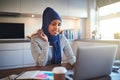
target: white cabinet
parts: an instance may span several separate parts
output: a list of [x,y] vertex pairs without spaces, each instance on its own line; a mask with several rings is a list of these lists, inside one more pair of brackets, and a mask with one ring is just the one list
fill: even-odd
[[35,64],[35,62],[33,58],[30,50],[24,50],[24,56],[23,54],[24,61],[23,65],[24,63],[24,66],[34,66]]
[[20,0],[0,0],[0,12],[20,12]]
[[73,16],[85,18],[87,17],[87,0],[69,0],[69,16]]
[[35,62],[32,56],[30,45],[30,42],[19,42],[15,43],[17,42],[13,43],[15,42],[11,42],[9,43],[0,43],[0,70],[4,69],[8,69],[22,67],[34,66],[35,64]]
[[47,4],[46,1],[47,0],[21,0],[21,13],[29,13],[38,14],[42,14],[44,9],[45,9]]
[[4,69],[11,68],[21,67],[23,64],[23,57],[22,44],[20,43],[0,43],[0,69]]
[[54,8],[61,16],[68,16],[68,8],[69,10],[68,0],[47,0],[47,6]]
[[0,51],[3,50],[1,51],[5,51],[8,50],[6,51],[11,50],[21,50],[22,48],[23,43],[0,43]]
[[65,16],[69,17],[67,16],[78,17],[82,17],[86,18],[87,16],[87,0],[21,0],[21,13],[28,13],[37,14],[41,14],[42,16],[43,10],[47,7],[51,7],[55,9],[61,16]]
[[21,0],[21,13],[27,13],[40,14],[42,15],[45,8],[48,7],[52,7],[53,8],[62,15],[68,15],[68,4],[67,0]]
[[35,64],[35,62],[32,55],[31,51],[30,42],[26,42],[28,43],[24,43],[23,46],[23,52],[24,64],[23,62],[24,66],[34,66]]
[[4,51],[0,51],[0,69],[5,69],[14,68],[21,67],[23,64],[23,59],[22,55],[23,55],[21,50],[16,51],[12,50],[6,51],[8,50]]
[[80,17],[85,18],[87,17],[87,0],[47,0],[47,6],[49,6],[55,9],[60,15],[65,16],[75,17],[79,17],[80,19]]
[[21,13],[34,14],[38,14],[42,15],[43,11],[46,7],[51,7],[55,9],[61,16],[67,16],[78,17],[82,17],[86,18],[87,16],[87,0],[0,0],[0,12],[17,12]]

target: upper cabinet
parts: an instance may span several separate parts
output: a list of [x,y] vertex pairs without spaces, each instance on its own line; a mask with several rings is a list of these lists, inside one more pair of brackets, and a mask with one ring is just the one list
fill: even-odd
[[78,17],[86,18],[87,16],[87,0],[47,0],[47,6],[53,7],[56,11],[58,11],[60,15],[65,16]]
[[87,16],[87,0],[0,0],[0,12],[18,12],[23,13],[38,14],[42,14],[44,9],[47,7],[51,7],[55,9],[61,16],[65,16],[78,17],[82,17],[86,18]]
[[20,13],[20,0],[0,0],[0,12],[15,12]]
[[69,0],[69,16],[73,16],[85,18],[87,17],[87,0]]
[[47,1],[45,0],[21,0],[21,13],[29,13],[38,14],[42,14],[42,13],[45,8],[47,4]]
[[68,16],[68,12],[69,14],[68,10],[69,8],[68,1],[70,0],[47,0],[47,6],[54,8],[61,16]]

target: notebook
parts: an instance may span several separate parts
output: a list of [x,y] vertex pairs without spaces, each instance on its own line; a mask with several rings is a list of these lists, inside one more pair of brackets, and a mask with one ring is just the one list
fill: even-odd
[[111,72],[112,70],[113,60],[114,60],[117,48],[117,46],[115,45],[101,45],[97,46],[84,46],[80,47],[77,54],[77,58],[75,66],[75,68],[73,76],[73,80],[82,80],[91,79],[104,76],[108,76]]

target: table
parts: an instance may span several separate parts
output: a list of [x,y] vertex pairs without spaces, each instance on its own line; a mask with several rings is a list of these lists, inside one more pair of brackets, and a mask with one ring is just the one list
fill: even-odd
[[[69,64],[65,63],[64,64],[60,64],[49,66],[41,67],[43,66],[36,66],[28,67],[20,68],[10,69],[4,70],[0,70],[0,79],[8,76],[14,74],[19,74],[26,71],[34,70],[38,70],[51,71],[54,67],[61,66],[65,67],[68,69],[66,70],[71,70],[72,68],[73,67]],[[93,79],[91,80],[120,80],[120,73],[115,73],[113,72],[109,75],[111,76],[107,76]]]

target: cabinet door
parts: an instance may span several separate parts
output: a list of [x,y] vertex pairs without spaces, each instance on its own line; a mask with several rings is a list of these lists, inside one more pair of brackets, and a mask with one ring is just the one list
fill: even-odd
[[31,51],[30,42],[26,42],[25,44],[24,42],[23,49],[23,54],[24,62],[24,66],[34,66],[35,64],[35,62],[32,55]]
[[51,7],[57,11],[61,16],[68,16],[68,0],[47,0],[47,6]]
[[0,12],[20,12],[20,0],[0,0]]
[[24,44],[20,43],[0,43],[0,69],[4,69],[15,68],[23,66],[23,56],[22,45]]
[[29,13],[38,14],[42,14],[43,9],[44,10],[47,3],[46,4],[46,0],[21,0],[21,13]]
[[24,56],[23,54],[24,62],[24,66],[34,66],[35,65],[35,61],[34,60],[30,49],[26,50],[24,50]]
[[87,16],[87,0],[69,0],[69,16],[72,16],[75,17],[73,16],[78,17],[86,18]]
[[21,53],[24,53],[20,50],[7,50],[9,51],[5,50],[7,51],[2,50],[1,52],[0,50],[0,69],[6,69],[15,68],[23,66],[23,54]]
[[8,50],[6,51],[11,50],[22,50],[22,43],[0,43],[0,51],[3,50],[5,51]]

